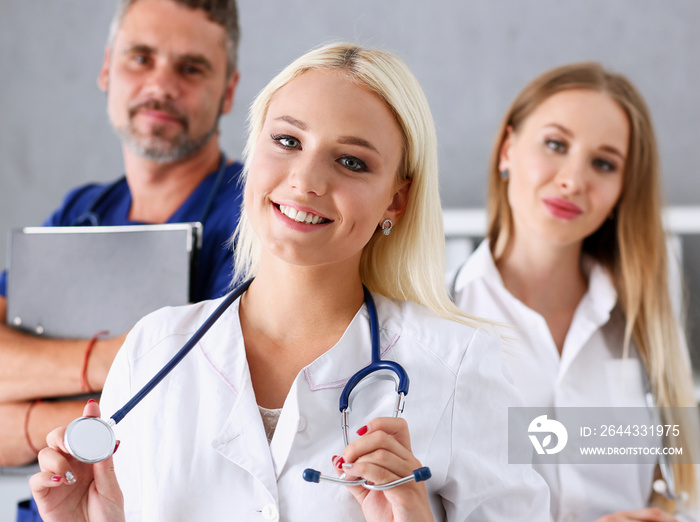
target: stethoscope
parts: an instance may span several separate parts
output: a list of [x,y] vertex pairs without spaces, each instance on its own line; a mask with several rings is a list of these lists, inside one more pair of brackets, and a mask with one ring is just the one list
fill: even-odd
[[[76,218],[70,226],[100,226],[100,220],[97,209],[107,196],[124,178],[123,177],[118,180],[105,186],[94,198],[86,211]],[[221,158],[217,170],[214,182],[210,190],[205,204],[202,209],[200,217],[197,221],[204,223],[210,212],[215,198],[219,192],[219,188],[224,179],[227,163],[226,155],[221,150]]]
[[[662,451],[658,457],[658,462],[661,478],[654,481],[652,487],[655,492],[664,496],[667,500],[671,500],[680,503],[685,503],[688,499],[688,493],[684,491],[677,492],[673,472],[667,455]],[[660,424],[659,416],[656,412],[656,406],[654,396],[649,383],[648,375],[645,369],[644,373],[646,384],[645,398],[647,406],[653,418],[653,423]],[[665,446],[665,441],[662,441],[662,450]]]
[[[348,431],[351,393],[364,379],[376,372],[387,370],[391,372],[396,382],[396,389],[398,396],[393,416],[397,417],[403,412],[405,404],[405,397],[408,393],[409,383],[408,375],[402,366],[395,362],[381,360],[380,349],[378,316],[374,301],[368,289],[363,285],[364,297],[368,312],[370,321],[371,351],[371,363],[350,377],[340,396],[339,407],[342,417],[341,427],[345,446],[349,444]],[[318,483],[322,480],[346,486],[361,486],[369,490],[382,491],[413,481],[419,482],[427,480],[432,476],[429,467],[422,467],[415,470],[409,475],[388,483],[379,485],[370,483],[365,479],[349,480],[344,479],[342,474],[340,477],[327,476],[316,470],[308,468],[303,471],[303,478],[308,482]]]
[[[106,421],[98,417],[80,417],[71,422],[66,429],[63,443],[71,455],[81,462],[95,463],[105,460],[113,454],[116,440],[113,428],[177,366],[228,308],[247,290],[251,283],[252,279],[239,286],[228,295],[185,344],[157,374],[119,410]],[[364,296],[370,319],[371,347],[372,358],[370,364],[353,375],[346,384],[340,396],[340,409],[343,420],[343,435],[346,446],[348,442],[348,414],[351,392],[361,381],[374,372],[388,370],[394,374],[397,384],[398,401],[393,416],[398,416],[403,410],[409,385],[408,375],[397,362],[380,360],[378,316],[373,298],[367,288],[363,286]],[[350,481],[322,475],[317,471],[308,469],[303,472],[303,479],[312,482],[325,480],[345,485],[361,485],[367,489],[378,490],[389,489],[411,481],[423,481],[430,478],[430,470],[426,466],[416,470],[410,475],[389,483],[381,485],[370,484],[364,479]]]

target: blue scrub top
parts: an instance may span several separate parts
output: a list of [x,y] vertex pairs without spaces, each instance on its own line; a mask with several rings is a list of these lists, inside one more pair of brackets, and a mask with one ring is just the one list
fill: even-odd
[[[166,223],[194,222],[199,221],[203,223],[203,238],[193,288],[192,298],[194,302],[220,297],[227,292],[231,284],[233,255],[228,242],[239,220],[243,188],[241,176],[243,164],[236,162],[226,166],[217,184],[218,170],[209,174]],[[125,176],[116,181],[106,184],[90,184],[78,187],[67,194],[61,206],[44,222],[42,226],[69,226],[94,224],[104,226],[140,225],[145,223],[128,220],[128,215],[131,204],[131,194]],[[0,274],[0,295],[6,296],[7,271]],[[211,196],[211,201],[207,214],[202,216]]]

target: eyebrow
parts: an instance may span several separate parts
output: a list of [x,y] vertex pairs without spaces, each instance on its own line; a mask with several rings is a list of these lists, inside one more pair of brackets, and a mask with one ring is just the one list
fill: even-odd
[[[601,150],[617,156],[623,161],[627,160],[626,159],[625,155],[620,152],[617,148],[609,145],[604,145],[598,148],[602,149]],[[560,124],[552,122],[544,126],[554,127],[564,134],[569,137],[573,137],[573,133],[567,128]]]
[[199,54],[186,54],[178,56],[178,61],[201,66],[210,72],[213,72],[213,67],[211,61],[204,56]]
[[289,115],[286,115],[275,118],[275,121],[284,121],[304,131],[308,130],[308,126],[303,122]]
[[342,144],[354,145],[369,149],[375,152],[381,156],[381,153],[368,141],[362,138],[351,136],[342,136],[338,138],[338,142]]
[[[181,63],[184,62],[201,66],[211,72],[213,68],[211,61],[201,54],[184,54],[180,55],[176,55],[176,60]],[[157,54],[157,49],[146,44],[133,44],[124,49],[124,54],[132,54],[136,53],[149,54]]]
[[132,44],[123,49],[123,54],[142,53],[147,54],[151,54],[155,53],[155,49],[152,47],[145,44]]

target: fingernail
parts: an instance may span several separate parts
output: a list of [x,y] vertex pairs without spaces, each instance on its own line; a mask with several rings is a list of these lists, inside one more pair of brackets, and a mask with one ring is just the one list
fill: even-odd
[[76,479],[74,475],[71,471],[67,471],[65,474],[65,478],[68,484],[72,484],[76,482]]
[[114,449],[113,454],[116,453],[117,450],[120,444],[120,440],[117,440],[115,444],[115,445]]
[[344,463],[345,462],[343,457],[341,456],[336,460],[335,465],[338,469],[342,469],[342,467]]
[[353,464],[351,463],[344,463],[340,466],[342,466],[342,469],[349,469],[353,467]]
[[356,433],[357,433],[357,435],[361,436],[367,433],[368,429],[369,428],[365,425],[358,429]]
[[51,477],[51,480],[54,482],[59,482],[64,478],[58,475],[55,475]]
[[88,405],[90,403],[94,403],[97,402],[93,399],[89,399],[88,401]]
[[338,478],[340,479],[338,480],[345,480],[347,476],[346,473],[343,472]]

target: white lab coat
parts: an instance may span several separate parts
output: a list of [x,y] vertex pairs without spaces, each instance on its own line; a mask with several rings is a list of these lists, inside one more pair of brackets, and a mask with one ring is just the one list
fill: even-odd
[[[121,445],[115,456],[116,472],[125,496],[127,520],[164,521],[363,520],[359,505],[344,487],[326,483],[314,484],[303,481],[301,472],[308,467],[336,476],[330,459],[343,451],[338,396],[349,377],[369,362],[371,345],[367,309],[363,305],[338,343],[297,375],[286,399],[272,442],[268,445],[249,375],[236,302],[229,308],[181,364],[115,428]],[[435,520],[516,521],[547,520],[548,493],[546,485],[530,466],[507,464],[507,406],[522,404],[516,390],[504,376],[499,337],[493,331],[472,328],[446,320],[413,303],[399,302],[374,294],[381,329],[380,338],[382,358],[399,362],[406,370],[411,381],[404,414],[409,426],[413,453],[433,474],[426,483]],[[111,370],[102,397],[102,414],[109,417],[146,383],[183,344],[222,300],[215,300],[184,307],[163,309],[144,318],[130,333]],[[397,398],[392,382],[380,380],[357,393],[350,416],[351,434],[374,417],[391,415]]]
[[[483,241],[455,276],[447,277],[454,285],[455,303],[467,313],[504,323],[513,327],[504,333],[514,341],[505,347],[505,359],[517,387],[522,393],[526,407],[646,407],[644,370],[633,346],[628,359],[623,359],[624,318],[616,306],[617,296],[610,277],[601,266],[591,263],[588,290],[577,307],[560,356],[544,318],[517,299],[506,289],[491,255],[487,241]],[[655,464],[549,464],[535,465],[535,469],[544,477],[551,489],[551,519],[558,522],[590,522],[606,514],[621,510],[639,509],[647,505],[651,495]]]

